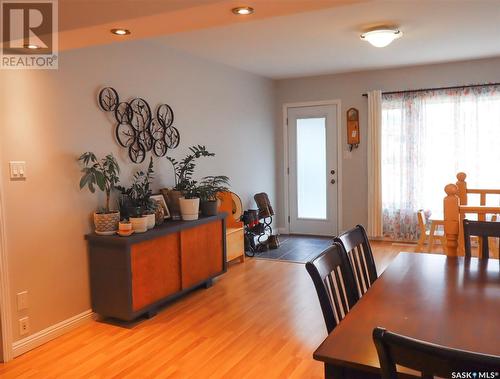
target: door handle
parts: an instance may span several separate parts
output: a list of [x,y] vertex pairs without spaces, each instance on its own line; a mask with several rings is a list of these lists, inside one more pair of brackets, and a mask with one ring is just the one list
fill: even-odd
[[335,180],[333,179],[331,179],[331,184],[335,184]]

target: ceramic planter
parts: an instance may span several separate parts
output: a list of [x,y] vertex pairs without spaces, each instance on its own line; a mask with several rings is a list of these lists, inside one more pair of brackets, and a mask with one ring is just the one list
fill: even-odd
[[119,222],[119,231],[122,232],[129,232],[133,230],[132,227],[132,223],[130,222],[125,221],[123,222]]
[[147,220],[147,228],[148,230],[154,228],[156,220],[155,215],[155,213],[150,213],[152,214],[146,214],[145,216]]
[[199,215],[199,208],[200,198],[188,199],[181,197],[179,200],[182,219],[186,221],[193,220],[197,220]]
[[107,213],[101,213],[95,212],[93,216],[94,219],[95,231],[97,234],[110,235],[115,233],[118,229],[118,224],[120,220],[120,212],[118,211]]
[[213,216],[217,215],[219,203],[216,199],[211,201],[202,201],[200,202],[200,206],[201,212],[203,216]]
[[135,233],[142,233],[147,231],[148,219],[144,216],[140,216],[142,217],[130,217],[130,221],[132,225],[132,227]]

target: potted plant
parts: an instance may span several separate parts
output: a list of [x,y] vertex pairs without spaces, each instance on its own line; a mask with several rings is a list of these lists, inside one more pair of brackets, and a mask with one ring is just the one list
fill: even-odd
[[106,197],[106,203],[103,209],[94,213],[94,217],[95,232],[98,234],[113,234],[117,231],[120,218],[120,211],[110,209],[110,199],[111,193],[119,181],[120,168],[115,158],[110,153],[100,160],[91,152],[86,152],[80,156],[78,160],[82,165],[82,175],[79,186],[82,190],[85,186],[94,194],[96,187],[105,193]]
[[191,180],[185,183],[184,196],[180,197],[179,200],[180,210],[181,216],[183,221],[197,220],[199,216],[199,211],[200,199],[198,193],[198,187],[196,181]]
[[192,179],[196,165],[195,162],[198,158],[215,156],[215,154],[208,151],[205,146],[199,145],[195,145],[190,147],[189,146],[190,153],[185,158],[180,161],[178,161],[173,158],[167,156],[167,158],[171,163],[173,167],[175,184],[171,190],[164,189],[162,192],[166,199],[173,219],[180,214],[180,204],[179,200],[185,193],[188,188],[192,183]]
[[229,182],[229,178],[226,176],[208,176],[203,178],[198,187],[198,193],[200,200],[200,205],[201,211],[204,216],[212,216],[217,214],[218,210],[219,202],[218,195],[220,192],[224,192],[228,191]]
[[123,208],[123,213],[129,216],[129,218],[133,226],[134,231],[139,232],[143,232],[154,227],[155,225],[155,205],[151,198],[152,192],[151,188],[151,183],[154,176],[153,161],[151,156],[147,171],[139,171],[134,174],[132,184],[128,189],[120,186],[116,187],[122,192],[122,197],[120,203]]

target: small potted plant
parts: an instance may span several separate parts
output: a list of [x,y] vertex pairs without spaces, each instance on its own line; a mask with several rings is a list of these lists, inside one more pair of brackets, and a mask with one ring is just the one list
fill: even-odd
[[139,171],[134,174],[132,184],[128,189],[120,186],[116,187],[122,192],[121,204],[123,208],[123,213],[129,216],[130,222],[132,223],[134,231],[139,232],[143,232],[154,227],[155,225],[155,205],[151,198],[152,192],[150,186],[154,176],[153,163],[153,159],[151,158],[147,171]]
[[180,209],[182,220],[187,221],[193,220],[197,220],[199,216],[199,211],[200,199],[198,193],[198,187],[196,181],[188,181],[186,185],[184,192],[184,196],[179,199]]
[[218,207],[220,202],[218,198],[218,193],[228,191],[229,182],[229,178],[226,176],[208,176],[203,178],[198,187],[198,192],[200,200],[200,207],[201,211],[204,216],[211,216],[216,215],[218,211]]
[[179,162],[173,158],[167,156],[167,158],[171,163],[173,167],[175,184],[173,188],[168,190],[164,189],[161,191],[164,195],[167,201],[173,220],[180,212],[180,203],[179,199],[184,196],[189,187],[192,183],[192,179],[196,165],[195,162],[199,157],[211,157],[216,155],[207,151],[206,146],[196,145],[189,147],[190,153],[183,159]]
[[120,168],[115,158],[110,153],[100,160],[91,152],[86,152],[80,156],[78,160],[82,165],[82,175],[79,186],[82,190],[85,186],[94,194],[96,187],[105,193],[106,197],[106,203],[103,209],[94,213],[94,217],[95,233],[107,235],[113,234],[117,231],[120,218],[120,211],[110,209],[110,197],[113,190],[119,181]]

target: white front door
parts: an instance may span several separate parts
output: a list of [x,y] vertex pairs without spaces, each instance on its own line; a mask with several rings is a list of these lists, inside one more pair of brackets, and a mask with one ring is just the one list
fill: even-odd
[[332,236],[337,234],[337,139],[337,114],[338,110],[336,105],[324,105],[320,106],[294,107],[288,108],[288,148],[289,202],[289,229],[291,234],[306,234]]

